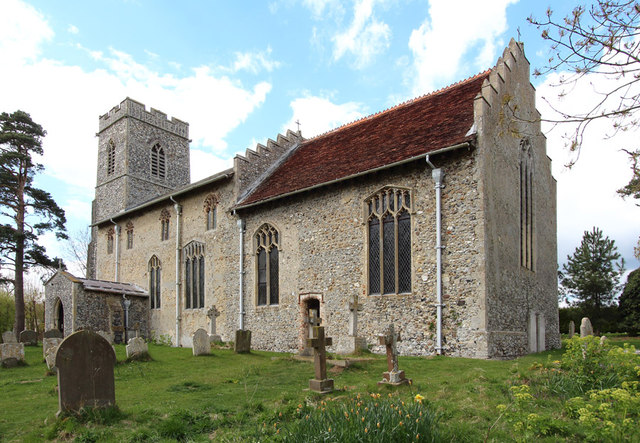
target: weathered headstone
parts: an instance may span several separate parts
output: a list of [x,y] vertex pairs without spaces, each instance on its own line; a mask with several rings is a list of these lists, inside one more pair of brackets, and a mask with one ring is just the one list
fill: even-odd
[[192,345],[193,355],[197,356],[210,354],[211,347],[208,335],[205,329],[200,328],[195,331],[192,337]]
[[249,353],[251,349],[251,330],[242,330],[238,329],[240,330],[236,330],[234,348],[235,353]]
[[604,336],[601,336],[600,341],[600,346],[603,346],[605,344],[606,340],[606,336],[602,335]]
[[25,330],[20,333],[20,342],[25,344],[25,346],[37,346],[38,342],[38,337],[36,332],[32,330]]
[[127,359],[132,360],[143,360],[149,357],[147,344],[144,339],[139,337],[134,338],[130,339],[128,344],[126,347],[126,351]]
[[43,358],[46,359],[47,351],[51,348],[57,348],[62,341],[64,339],[60,338],[45,338],[47,337],[43,338]]
[[401,341],[400,333],[395,332],[393,322],[388,327],[386,333],[383,335],[379,335],[379,343],[385,345],[387,358],[388,371],[383,373],[383,380],[377,384],[390,384],[395,386],[411,382],[410,379],[405,378],[404,371],[398,369],[398,359],[397,342]]
[[358,337],[357,328],[358,312],[362,311],[363,307],[358,301],[357,296],[352,296],[349,303],[350,316],[349,323],[349,334],[350,338],[349,345],[349,351],[353,353],[359,353],[361,350],[366,348],[366,340],[362,337]]
[[57,344],[53,345],[56,342],[52,342],[50,346],[46,350],[44,358],[47,366],[49,370],[53,370],[57,371],[55,365],[55,361],[58,348],[63,339],[55,338],[51,339],[43,339],[46,340],[53,340],[57,341]]
[[2,339],[4,344],[13,343],[17,343],[17,342],[16,336],[13,331],[7,331],[2,334]]
[[5,367],[12,367],[17,366],[20,362],[24,362],[24,343],[4,343],[0,345],[0,366]]
[[222,341],[221,336],[217,334],[216,329],[216,321],[217,317],[221,314],[214,304],[207,312],[207,316],[210,320],[210,331],[209,336],[210,342],[218,342]]
[[116,362],[115,353],[110,343],[97,333],[87,330],[82,330],[74,333],[65,338],[59,346],[56,353],[55,362],[58,372],[59,413],[76,412],[83,408],[103,408],[115,405],[114,366]]
[[571,320],[569,324],[569,338],[572,338],[575,334],[575,324],[573,320]]
[[322,393],[327,393],[333,391],[334,385],[334,379],[327,379],[326,364],[326,351],[325,347],[332,345],[332,337],[325,337],[325,332],[324,327],[319,326],[315,326],[313,330],[314,337],[307,340],[308,345],[314,349],[314,362],[315,378],[310,380],[309,381],[309,388],[314,391]]
[[51,329],[46,331],[45,331],[43,335],[44,338],[64,338],[64,336],[62,332],[60,330],[56,329]]
[[585,337],[591,335],[593,335],[593,328],[591,323],[588,317],[584,317],[581,322],[580,331],[580,335],[581,337]]

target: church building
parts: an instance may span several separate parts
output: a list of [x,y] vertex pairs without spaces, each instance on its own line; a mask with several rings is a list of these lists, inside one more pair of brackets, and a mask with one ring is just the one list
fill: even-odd
[[92,229],[87,278],[78,278],[60,270],[46,285],[46,327],[64,329],[65,336],[80,328],[94,328],[118,341],[137,334],[171,341],[174,346],[191,346],[191,336],[199,327],[232,342],[238,329],[252,331],[252,349],[288,352],[304,351],[309,325],[321,321],[334,344],[328,351],[348,353],[365,346],[380,352],[377,338],[392,322],[402,335],[397,347],[402,355],[442,354],[478,358],[508,358],[560,346],[557,291],[556,190],[529,71],[522,44],[512,40],[493,68],[441,90],[414,99],[308,139],[291,130],[234,158],[233,167],[191,184],[190,179],[189,124],[128,98],[99,118],[97,182],[92,211]]

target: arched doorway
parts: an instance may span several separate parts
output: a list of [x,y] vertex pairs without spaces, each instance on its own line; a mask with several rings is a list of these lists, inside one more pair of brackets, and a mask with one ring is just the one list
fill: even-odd
[[56,302],[54,313],[54,327],[60,331],[64,336],[64,309],[62,301],[58,298]]

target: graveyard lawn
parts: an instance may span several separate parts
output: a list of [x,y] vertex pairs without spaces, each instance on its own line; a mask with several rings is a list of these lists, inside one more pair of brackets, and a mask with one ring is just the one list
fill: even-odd
[[[174,348],[149,344],[152,361],[126,362],[125,345],[115,345],[118,363],[115,369],[116,400],[119,410],[86,415],[81,418],[55,418],[58,409],[57,378],[48,375],[40,347],[25,347],[26,366],[0,370],[0,441],[78,440],[83,441],[209,441],[267,441],[280,439],[286,430],[300,422],[300,410],[315,411],[320,404],[348,402],[359,394],[366,396],[377,394],[394,401],[411,403],[417,398],[423,398],[439,415],[440,431],[446,440],[484,441],[514,441],[517,436],[512,427],[499,417],[498,407],[511,401],[510,387],[519,374],[538,364],[561,358],[561,350],[540,353],[509,361],[495,361],[442,357],[429,358],[399,357],[399,367],[413,380],[412,384],[399,387],[377,386],[388,366],[383,355],[364,355],[372,360],[353,364],[348,369],[328,367],[329,376],[335,380],[335,392],[323,395],[308,391],[309,379],[315,375],[312,363],[293,359],[289,354],[253,351],[247,354],[237,354],[228,349],[213,349],[210,355],[194,357],[190,348]],[[544,409],[562,411],[562,402],[550,398]]]

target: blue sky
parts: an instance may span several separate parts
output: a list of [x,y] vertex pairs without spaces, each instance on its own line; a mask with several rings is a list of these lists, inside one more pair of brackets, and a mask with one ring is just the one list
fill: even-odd
[[[128,96],[190,123],[192,143],[192,182],[230,166],[233,156],[290,128],[294,130],[299,119],[304,137],[309,137],[478,73],[493,66],[511,37],[520,35],[532,67],[541,67],[549,54],[537,30],[525,22],[528,15],[543,16],[548,3],[529,0],[444,1],[358,0],[349,3],[331,0],[277,0],[261,2],[114,0],[105,2],[58,0],[1,0],[0,9],[0,111],[25,110],[48,131],[43,162],[47,171],[37,179],[67,212],[69,230],[75,232],[88,224],[95,183],[98,117]],[[606,138],[607,126],[593,125],[577,166],[570,171],[563,168],[569,157],[564,147],[563,128],[548,132],[548,150],[558,182],[558,235],[560,263],[579,244],[583,231],[597,225],[618,244],[631,269],[638,266],[631,252],[640,233],[639,208],[618,198],[614,192],[630,178],[628,161],[618,148],[632,146],[638,134],[628,133],[613,141]],[[586,105],[594,87],[586,83],[562,105],[579,108]],[[552,76],[532,80],[540,96],[557,102]],[[569,11],[575,2],[556,0],[553,6],[559,16]],[[43,239],[52,255],[60,254],[60,247],[51,236]],[[545,114],[549,108],[539,99],[539,109]]]

